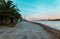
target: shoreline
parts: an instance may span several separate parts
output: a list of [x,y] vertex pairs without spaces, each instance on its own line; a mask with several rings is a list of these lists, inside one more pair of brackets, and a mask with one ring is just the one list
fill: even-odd
[[56,29],[54,29],[50,27],[48,27],[48,26],[41,23],[34,22],[28,21],[27,22],[33,23],[39,25],[48,32],[52,34],[58,38],[59,39],[60,39],[60,31]]

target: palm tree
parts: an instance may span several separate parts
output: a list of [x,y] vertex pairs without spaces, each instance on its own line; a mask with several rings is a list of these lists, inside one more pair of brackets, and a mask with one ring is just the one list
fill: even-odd
[[10,20],[11,23],[14,22],[15,18],[17,21],[22,18],[20,13],[18,12],[21,10],[18,10],[11,0],[5,1],[6,0],[1,0],[0,3],[0,15],[5,16],[2,18],[6,18],[3,20],[8,20],[6,22]]

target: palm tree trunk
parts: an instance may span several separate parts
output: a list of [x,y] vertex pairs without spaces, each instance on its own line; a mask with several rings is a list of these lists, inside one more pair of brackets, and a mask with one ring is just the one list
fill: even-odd
[[9,16],[6,20],[6,24],[10,24],[10,19]]
[[14,23],[14,18],[11,17],[10,19],[11,23]]

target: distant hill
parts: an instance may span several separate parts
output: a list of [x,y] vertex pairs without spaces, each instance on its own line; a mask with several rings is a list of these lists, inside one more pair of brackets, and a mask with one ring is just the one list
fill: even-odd
[[33,20],[36,21],[60,21],[60,19],[55,19],[49,20],[51,19],[47,20],[43,19],[44,20]]
[[60,19],[54,19],[52,20],[47,20],[50,21],[60,21]]

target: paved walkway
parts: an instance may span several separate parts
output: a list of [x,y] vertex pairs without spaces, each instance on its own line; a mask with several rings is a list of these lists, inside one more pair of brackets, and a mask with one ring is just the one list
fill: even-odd
[[0,39],[58,39],[55,37],[50,33],[46,31],[41,27],[39,25],[27,22],[21,22],[23,23],[19,23],[15,26],[17,27],[7,28],[9,27],[1,27],[0,30]]

